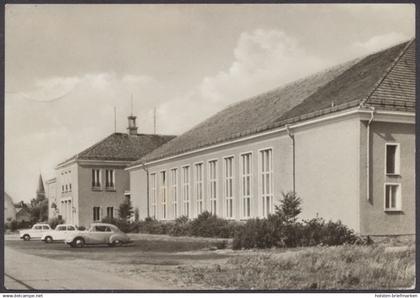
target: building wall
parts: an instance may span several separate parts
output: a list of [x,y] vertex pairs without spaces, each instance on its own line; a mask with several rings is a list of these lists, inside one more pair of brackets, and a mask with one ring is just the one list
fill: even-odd
[[[359,226],[358,212],[359,184],[359,119],[355,116],[323,122],[319,124],[298,128],[294,130],[296,145],[296,191],[303,200],[303,218],[312,218],[316,215],[335,220],[340,219],[345,223],[357,230]],[[252,162],[253,171],[252,182],[251,217],[262,217],[262,209],[259,184],[260,175],[258,174],[260,154],[259,150],[266,148],[273,148],[273,172],[274,204],[278,204],[283,192],[292,191],[292,146],[291,140],[285,130],[269,136],[263,136],[250,140],[194,154],[149,166],[149,172],[158,174],[163,170],[169,171],[173,168],[178,168],[178,214],[181,215],[182,200],[181,193],[181,167],[189,164],[194,171],[194,163],[203,162],[204,166],[204,208],[209,211],[209,200],[208,161],[218,159],[218,204],[217,214],[223,216],[225,211],[223,197],[223,159],[227,156],[234,156],[234,178],[233,182],[234,212],[234,219],[241,219],[240,178],[238,174],[240,169],[239,163],[241,154],[245,152],[252,152],[253,157]],[[130,170],[132,199],[135,205],[141,207],[140,218],[145,217],[146,188],[143,181],[145,176],[142,169]],[[173,219],[173,207],[168,183],[167,189],[168,197],[168,219]],[[195,192],[191,192],[191,214],[193,218],[197,216],[195,200]],[[157,201],[157,218],[162,219],[162,205],[159,197]],[[194,185],[194,176],[191,177],[190,190]]]
[[143,219],[149,216],[147,209],[147,173],[143,170],[138,170],[134,171],[130,171],[129,173],[130,187],[131,199],[134,210],[138,210],[139,214],[139,218]]
[[77,165],[74,163],[67,166],[60,168],[56,170],[56,181],[55,185],[56,191],[56,199],[57,205],[59,212],[57,215],[61,215],[65,222],[65,223],[78,225],[78,183],[77,179],[78,171]]
[[[366,163],[366,122],[361,125],[361,170],[360,180],[361,198],[360,202],[361,218],[361,234],[371,235],[415,234],[415,228],[415,128],[413,124],[389,123],[373,121],[371,125],[371,144],[370,182],[371,186],[370,195],[370,201],[367,200]],[[385,143],[400,143],[400,175],[396,176],[390,176],[385,174]],[[401,211],[384,211],[384,203],[385,199],[384,188],[384,182],[390,182],[401,183]]]
[[46,180],[45,187],[46,196],[48,200],[48,218],[50,219],[58,216],[57,215],[56,209],[51,207],[54,202],[58,208],[57,195],[57,186],[56,179],[51,179],[47,181]]
[[[129,190],[129,177],[128,172],[125,171],[123,166],[115,167],[117,166],[98,166],[92,165],[88,166],[82,165],[78,165],[78,225],[88,227],[94,222],[93,217],[93,207],[100,207],[100,219],[106,217],[107,207],[114,207],[114,217],[118,217],[118,209],[124,198],[124,193]],[[115,190],[113,191],[105,190],[105,169],[114,169],[115,173]],[[102,186],[101,190],[92,190],[92,170],[93,168],[102,170]]]

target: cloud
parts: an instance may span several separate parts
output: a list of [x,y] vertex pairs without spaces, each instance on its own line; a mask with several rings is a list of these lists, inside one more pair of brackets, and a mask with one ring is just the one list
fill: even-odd
[[390,33],[379,35],[374,36],[365,41],[357,41],[352,45],[354,49],[362,54],[366,54],[378,51],[397,44],[408,40],[410,37],[405,35],[401,33],[394,32],[390,32]]
[[153,120],[150,113],[154,106],[164,99],[164,88],[153,78],[147,75],[127,74],[123,76],[105,72],[103,73],[91,73],[80,76],[60,77],[48,77],[35,81],[34,88],[15,93],[6,93],[5,104],[5,169],[6,175],[5,188],[17,200],[27,200],[34,196],[38,176],[40,171],[47,178],[54,176],[54,168],[57,163],[77,153],[96,142],[102,139],[114,131],[114,106],[117,106],[117,131],[125,132],[127,125],[127,117],[131,112],[130,96],[134,96],[134,114],[139,116],[139,125],[142,132],[152,132]]
[[253,31],[240,34],[233,52],[234,60],[229,67],[212,76],[207,76],[189,93],[182,97],[175,98],[171,101],[163,103],[159,108],[160,122],[164,129],[175,133],[179,133],[200,122],[228,105],[280,86],[330,66],[330,62],[310,54],[300,45],[298,40],[282,31],[258,29]]

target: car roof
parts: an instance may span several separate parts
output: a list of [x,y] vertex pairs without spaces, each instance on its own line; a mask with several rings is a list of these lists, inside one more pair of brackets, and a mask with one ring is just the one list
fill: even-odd
[[92,223],[91,226],[106,226],[113,227],[117,228],[118,227],[112,224],[106,223]]

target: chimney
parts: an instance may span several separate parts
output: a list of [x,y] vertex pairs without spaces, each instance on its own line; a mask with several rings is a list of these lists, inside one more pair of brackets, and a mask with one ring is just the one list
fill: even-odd
[[127,130],[129,135],[137,135],[137,131],[138,127],[136,125],[136,116],[131,115],[129,116],[128,117],[128,126]]

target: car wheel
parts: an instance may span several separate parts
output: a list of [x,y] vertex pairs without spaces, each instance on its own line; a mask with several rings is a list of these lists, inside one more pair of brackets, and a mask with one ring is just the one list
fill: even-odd
[[28,241],[32,238],[27,234],[26,233],[23,237],[23,238],[24,241]]
[[112,242],[112,246],[121,246],[122,244],[123,243],[119,240],[113,240]]
[[82,248],[85,244],[85,242],[83,238],[76,238],[75,240],[74,238],[73,245],[74,247],[78,248]]
[[51,236],[47,236],[45,239],[46,244],[47,243],[49,243],[53,242],[53,238]]

